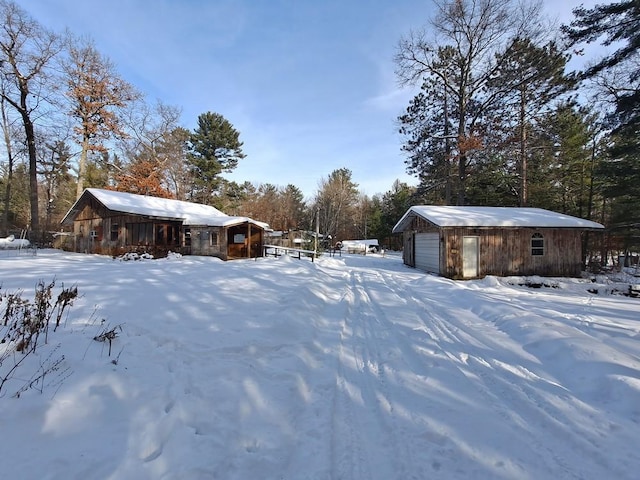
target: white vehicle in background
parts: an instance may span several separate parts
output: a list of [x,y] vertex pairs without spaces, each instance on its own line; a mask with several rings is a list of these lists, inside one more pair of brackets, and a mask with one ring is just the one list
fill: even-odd
[[0,238],[0,249],[18,249],[29,248],[31,245],[28,239],[21,238],[17,240],[14,235],[10,235],[4,238]]
[[371,253],[378,253],[380,249],[377,239],[362,239],[360,240],[344,240],[340,242],[341,246],[341,250],[345,251],[348,253],[358,253],[362,254]]

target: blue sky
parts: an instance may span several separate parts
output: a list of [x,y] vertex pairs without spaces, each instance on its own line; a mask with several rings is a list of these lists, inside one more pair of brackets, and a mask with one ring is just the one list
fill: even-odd
[[[115,63],[121,76],[145,94],[151,104],[157,99],[182,109],[182,126],[193,130],[200,114],[209,111],[223,114],[240,133],[246,158],[240,161],[238,168],[226,178],[241,182],[297,185],[308,199],[315,194],[320,180],[336,169],[348,167],[361,191],[368,195],[387,192],[396,179],[415,185],[417,180],[407,175],[395,121],[413,96],[411,90],[398,88],[394,72],[393,54],[401,36],[426,24],[432,9],[431,0],[117,0],[104,1],[90,0],[23,0],[19,3],[42,25],[60,33],[65,27],[77,35],[90,35],[100,51]],[[572,8],[582,3],[588,6],[596,2],[588,0],[545,0],[550,15],[567,22]]]

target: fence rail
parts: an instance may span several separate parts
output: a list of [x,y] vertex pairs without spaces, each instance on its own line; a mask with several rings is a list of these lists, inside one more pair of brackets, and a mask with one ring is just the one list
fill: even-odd
[[300,249],[273,245],[263,245],[263,250],[265,258],[270,255],[276,257],[280,256],[285,255],[291,256],[295,258],[301,259],[303,255],[311,258],[312,263],[313,262],[317,254],[315,251],[311,250]]

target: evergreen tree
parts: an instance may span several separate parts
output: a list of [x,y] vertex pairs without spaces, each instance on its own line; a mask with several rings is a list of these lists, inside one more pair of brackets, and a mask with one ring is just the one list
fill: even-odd
[[529,202],[528,193],[529,184],[528,179],[529,162],[535,154],[533,149],[529,148],[529,134],[539,120],[542,113],[550,111],[553,101],[574,86],[574,77],[563,74],[569,57],[560,51],[553,41],[538,47],[530,38],[515,38],[498,60],[495,74],[488,83],[489,91],[496,91],[500,92],[493,110],[504,136],[499,143],[499,149],[506,153],[505,158],[516,158],[514,175],[519,179],[518,191],[518,206],[527,206]]
[[588,8],[581,7],[574,10],[575,20],[562,28],[572,47],[576,48],[581,43],[592,43],[600,41],[604,46],[613,46],[615,50],[587,69],[582,75],[584,79],[592,79],[610,74],[609,78],[600,83],[606,95],[614,102],[615,106],[608,119],[613,134],[609,140],[609,157],[597,170],[598,178],[603,182],[603,203],[607,204],[611,212],[608,221],[614,241],[619,240],[618,248],[627,248],[633,244],[637,247],[638,228],[640,217],[637,206],[640,193],[637,187],[640,183],[640,160],[638,156],[640,123],[640,63],[637,58],[640,45],[640,3],[636,0],[624,0]]
[[[402,149],[407,155],[407,172],[419,179],[419,193],[429,204],[451,204],[454,185],[455,171],[453,165],[453,148],[456,137],[454,123],[455,111],[453,98],[446,88],[447,76],[444,81],[429,77],[423,81],[420,92],[412,99],[404,114],[399,117],[399,132],[405,139]],[[439,68],[446,69],[448,49],[442,49],[439,55],[442,60]]]
[[589,146],[590,136],[585,112],[579,110],[575,104],[568,102],[559,106],[550,118],[551,135],[550,140],[553,146],[553,172],[547,172],[547,182],[552,179],[552,183],[548,185],[549,189],[555,193],[552,204],[547,207],[557,211],[580,217],[584,216],[587,210],[588,200],[588,186],[591,182],[591,159]]
[[[640,77],[640,68],[633,60],[637,58],[638,50],[640,46],[640,3],[636,0],[623,0],[608,4],[598,5],[589,9],[581,6],[573,10],[575,18],[569,25],[563,25],[562,30],[567,37],[572,47],[582,43],[592,43],[601,40],[602,45],[609,46],[616,45],[616,50],[611,54],[606,56],[583,72],[583,78],[590,78],[603,71],[608,70],[618,65],[625,64],[628,68],[628,80],[630,84],[637,85],[637,81]],[[616,94],[618,125],[619,129],[628,130],[629,135],[635,133],[640,126],[640,91],[637,87],[620,89]]]
[[375,236],[381,244],[393,249],[400,249],[402,246],[402,239],[398,236],[394,236],[392,233],[393,228],[411,206],[420,203],[416,197],[416,188],[398,180],[396,180],[393,184],[390,190],[383,195],[381,201],[381,216],[379,229],[375,232]]
[[[14,231],[28,228],[30,220],[30,201],[29,190],[30,178],[28,166],[24,163],[17,163],[11,178],[11,190],[14,192],[11,197],[7,214],[8,222],[8,231]],[[9,180],[5,177],[3,177],[3,183]]]
[[368,237],[378,239],[381,248],[387,248],[390,244],[389,240],[391,236],[389,231],[383,228],[383,198],[381,194],[376,194],[371,197],[367,217]]
[[618,133],[612,137],[615,147],[609,150],[609,156],[606,161],[599,164],[596,172],[603,185],[603,196],[608,199],[610,215],[607,222],[615,238],[619,238],[619,247],[624,251],[640,249],[640,213],[638,208],[640,196],[640,153],[635,147],[637,139]]
[[85,188],[106,188],[115,189],[117,184],[115,178],[116,174],[120,173],[124,167],[118,157],[114,155],[110,160],[108,152],[101,152],[90,156],[87,159],[85,182]]
[[239,160],[245,157],[242,148],[243,144],[239,139],[239,133],[228,120],[221,115],[216,113],[207,112],[199,116],[197,128],[193,131],[190,137],[190,149],[187,161],[190,167],[192,174],[193,189],[192,191],[193,199],[206,204],[212,204],[214,193],[220,193],[223,182],[221,175],[224,172],[231,172],[236,168]]
[[290,230],[296,230],[302,228],[306,212],[306,206],[303,193],[299,188],[292,184],[288,184],[280,194],[281,198],[283,215],[282,220],[281,229],[285,231]]
[[214,207],[227,214],[232,215],[243,215],[251,217],[243,207],[247,201],[256,195],[257,189],[249,182],[239,183],[222,179],[220,183],[219,191],[212,199],[211,203]]

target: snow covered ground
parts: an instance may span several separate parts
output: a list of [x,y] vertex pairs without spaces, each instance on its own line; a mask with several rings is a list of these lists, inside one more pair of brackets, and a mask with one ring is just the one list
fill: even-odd
[[[519,284],[532,279],[491,277],[476,281],[451,281],[405,267],[398,256],[358,255],[318,259],[315,263],[285,257],[226,262],[206,257],[172,257],[160,260],[121,261],[106,257],[41,250],[35,257],[7,253],[0,257],[2,292],[22,291],[32,298],[36,282],[56,280],[56,287],[77,285],[80,294],[62,329],[50,334],[49,343],[5,385],[0,399],[1,477],[13,479],[306,479],[397,480],[420,479],[637,479],[640,466],[640,299],[618,295],[627,285],[575,279],[542,279],[550,286],[533,289]],[[61,368],[46,378],[42,392],[32,388],[13,398],[39,367],[64,354]],[[92,340],[107,328],[117,331],[109,357],[107,344]],[[0,367],[5,373],[13,358]]]

